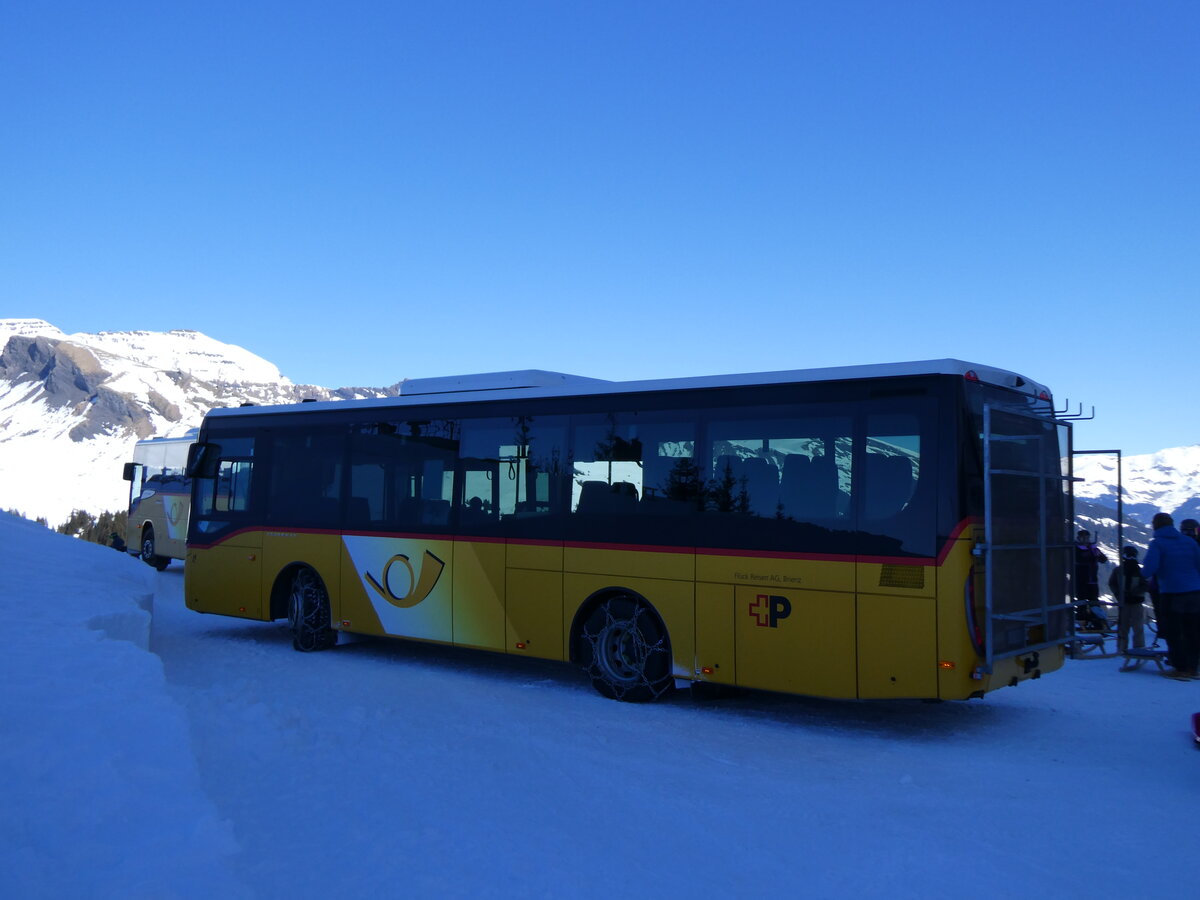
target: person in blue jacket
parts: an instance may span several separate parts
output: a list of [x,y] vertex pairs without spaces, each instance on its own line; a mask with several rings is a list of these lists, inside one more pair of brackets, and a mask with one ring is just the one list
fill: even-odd
[[1175,668],[1169,675],[1179,679],[1195,679],[1200,661],[1200,544],[1176,530],[1172,517],[1165,513],[1157,513],[1152,520],[1154,535],[1142,565],[1143,576],[1156,579],[1160,597],[1168,613],[1169,633],[1165,635],[1168,645],[1168,656]]

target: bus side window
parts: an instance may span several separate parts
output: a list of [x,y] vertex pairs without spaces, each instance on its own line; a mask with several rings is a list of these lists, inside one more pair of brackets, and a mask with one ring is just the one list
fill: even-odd
[[534,520],[553,515],[559,507],[563,449],[565,441],[565,423],[558,417],[516,416],[512,417],[464,420],[458,467],[458,486],[456,498],[459,526],[469,532],[498,527],[513,527],[513,519]]
[[934,539],[935,524],[936,465],[931,458],[936,443],[932,438],[933,415],[916,406],[913,412],[872,413],[866,416],[866,439],[862,461],[860,525],[864,533],[898,541],[905,552],[933,555],[937,552]]
[[694,416],[649,412],[645,413],[614,413],[577,417],[573,442],[571,511],[583,515],[655,515],[687,513],[698,510],[700,499],[699,471],[694,460],[696,442]]
[[781,508],[784,515],[799,521],[822,521],[834,519],[843,513],[837,467],[832,456],[825,455],[811,456],[801,453],[794,453],[784,456],[781,489]]
[[197,486],[195,512],[197,516],[201,516],[233,512],[243,512],[249,508],[253,461],[221,459],[217,463],[215,473],[211,476],[199,476],[196,480]]
[[713,463],[708,476],[707,507],[709,511],[845,528],[850,510],[852,419],[844,415],[798,415],[792,410],[767,408],[756,410],[746,417],[715,420],[711,426]]
[[896,516],[908,506],[915,493],[920,466],[922,441],[917,416],[909,414],[881,414],[868,416],[868,428],[865,461],[863,514],[867,520],[880,520]]
[[268,521],[276,525],[294,526],[339,524],[340,517],[341,474],[343,470],[345,450],[345,432],[323,430],[310,433],[305,431],[285,432],[274,435],[272,464],[267,510]]
[[246,460],[220,460],[216,482],[215,510],[221,512],[238,512],[248,509],[253,462]]
[[345,510],[347,528],[385,528],[414,529],[424,526],[445,527],[449,521],[454,461],[458,449],[457,422],[449,420],[393,421],[366,423],[355,427],[350,434],[349,489]]

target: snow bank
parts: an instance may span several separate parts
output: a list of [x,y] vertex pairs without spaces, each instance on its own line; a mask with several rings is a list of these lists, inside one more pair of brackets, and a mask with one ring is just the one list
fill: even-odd
[[86,883],[91,897],[194,897],[245,895],[227,861],[238,847],[201,788],[184,711],[168,696],[161,661],[148,651],[151,622],[151,570],[133,558],[98,545],[80,542],[6,514],[0,514],[0,611],[11,635],[0,658],[4,739],[0,744],[0,773],[7,790],[0,817],[0,894],[10,897],[73,896]]

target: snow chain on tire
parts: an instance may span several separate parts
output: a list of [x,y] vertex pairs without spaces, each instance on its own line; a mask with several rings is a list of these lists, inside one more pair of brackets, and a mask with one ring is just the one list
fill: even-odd
[[330,610],[327,592],[312,571],[303,568],[293,578],[288,608],[288,618],[293,636],[294,649],[304,652],[311,652],[330,648],[336,643],[337,634],[330,625]]
[[586,669],[594,685],[601,693],[614,699],[632,702],[643,702],[657,700],[672,687],[670,650],[667,636],[650,607],[641,600],[626,595],[609,598],[599,605],[588,618],[582,630],[582,637],[587,643]]

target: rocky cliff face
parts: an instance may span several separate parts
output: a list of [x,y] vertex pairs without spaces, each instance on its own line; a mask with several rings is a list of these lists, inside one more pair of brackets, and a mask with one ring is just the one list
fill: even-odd
[[181,409],[151,388],[143,399],[114,390],[105,383],[113,376],[89,348],[71,342],[43,337],[14,337],[10,338],[0,356],[0,382],[8,382],[12,390],[23,391],[25,400],[41,399],[47,409],[64,411],[76,422],[67,433],[70,440],[79,442],[116,429],[123,429],[138,438],[150,436],[155,429],[149,412],[172,424],[181,422]]

